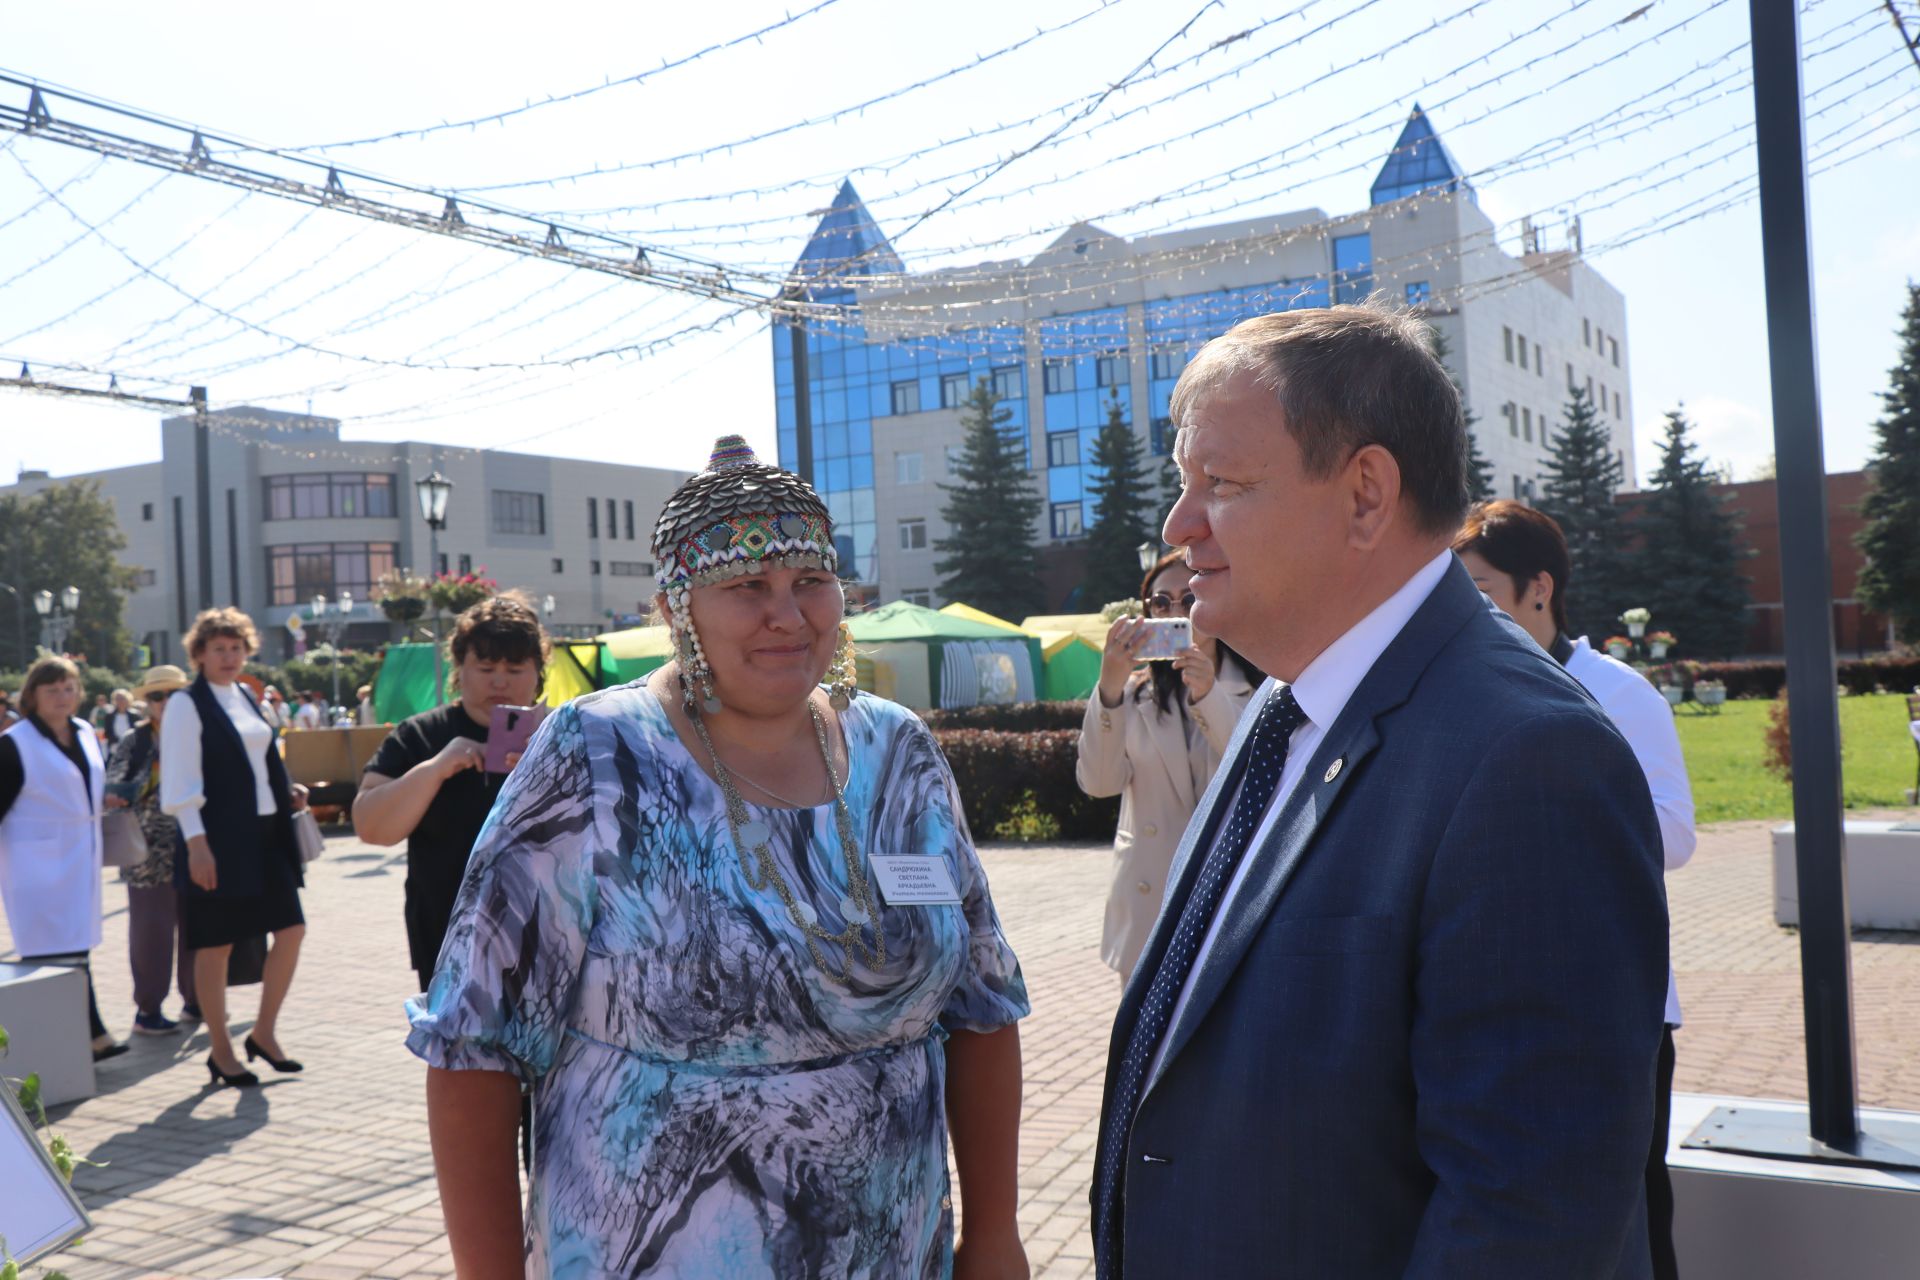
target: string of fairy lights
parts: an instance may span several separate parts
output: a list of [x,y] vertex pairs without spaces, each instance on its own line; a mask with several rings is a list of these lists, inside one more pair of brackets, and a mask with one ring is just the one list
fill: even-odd
[[[1166,279],[1202,281],[1219,268],[1352,234],[1459,197],[1440,189],[1351,215],[1284,218],[1195,237],[1185,229],[1383,163],[1382,116],[1404,117],[1407,92],[1246,159],[1070,221],[1131,223],[1124,251],[1089,267],[1045,253],[1030,261],[908,270],[1055,234],[1066,220],[894,251],[891,244],[799,272],[742,253],[796,240],[721,234],[794,224],[805,212],[624,233],[593,224],[697,202],[762,201],[818,185],[813,178],[550,215],[509,208],[479,197],[678,166],[847,120],[1098,20],[1121,0],[1107,0],[931,76],[710,147],[546,177],[439,190],[332,164],[323,153],[536,119],[542,110],[640,83],[793,27],[838,2],[825,1],[636,74],[474,117],[296,149],[261,146],[1,72],[0,84],[26,93],[26,105],[0,104],[0,149],[38,196],[0,223],[0,234],[55,212],[78,229],[0,281],[4,293],[87,245],[130,267],[97,290],[0,338],[9,352],[137,292],[165,294],[168,312],[125,329],[93,359],[65,364],[17,357],[33,369],[157,390],[211,382],[291,358],[332,362],[341,374],[247,400],[264,404],[362,391],[415,374],[462,375],[463,385],[351,414],[348,423],[420,424],[459,417],[465,407],[533,403],[752,320],[725,348],[679,367],[663,386],[686,380],[776,321],[928,351],[949,349],[955,331],[988,334],[1011,307],[1038,314],[1091,306]],[[1042,195],[1246,122],[1498,3],[1472,0],[1385,44],[1206,119],[1013,186],[996,181],[1007,170],[1236,79],[1387,0],[1363,0],[1337,12],[1310,0],[1214,40],[1196,30],[1208,4],[1102,88],[897,156],[845,168],[884,175],[990,137],[1039,128],[1039,136],[987,160],[908,180],[867,203],[900,210],[891,242],[951,213]],[[1452,242],[1371,264],[1379,277],[1456,267],[1528,226],[1606,214],[1640,201],[1643,211],[1584,245],[1592,258],[1715,215],[1753,198],[1751,170],[1675,204],[1667,193],[1751,153],[1745,120]],[[1613,19],[1534,52],[1523,46],[1595,4],[1575,0],[1421,81],[1450,138],[1675,39],[1731,0],[1705,0],[1627,40]],[[1740,46],[1471,170],[1475,185],[1544,170],[1674,125],[1751,89]],[[1905,39],[1824,80],[1808,94],[1809,163],[1820,174],[1910,140],[1914,85],[1889,68],[1915,54]],[[303,205],[285,228],[207,286],[170,270],[238,209],[291,198]],[[184,177],[238,188],[239,195],[155,254],[114,235]],[[1853,53],[1889,26],[1877,2],[1826,26],[1805,41],[1807,63]],[[283,420],[225,416],[218,429],[304,456],[323,456]],[[160,172],[104,214],[81,209],[90,182],[132,163]],[[259,284],[243,285],[342,214],[369,222]],[[1435,289],[1431,306],[1450,307],[1532,278],[1521,267]],[[1095,353],[1114,342],[1098,325],[1052,331],[1049,350]],[[36,169],[50,147],[91,153],[75,173],[44,179]],[[531,440],[592,425],[633,408],[626,404],[534,431]],[[1156,303],[1165,321],[1208,319],[1206,301]],[[111,139],[79,118],[89,112],[147,125]],[[1525,78],[1564,60],[1578,63],[1542,87]],[[1167,92],[1123,102],[1152,81]],[[1365,159],[1339,163],[1352,148],[1371,144]],[[8,380],[50,391],[45,377]],[[858,268],[857,292],[836,276]],[[152,130],[189,136],[156,143]]]

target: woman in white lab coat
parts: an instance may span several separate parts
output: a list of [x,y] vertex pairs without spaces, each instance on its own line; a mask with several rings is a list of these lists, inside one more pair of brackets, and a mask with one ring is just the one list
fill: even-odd
[[[1146,636],[1138,618],[1121,618],[1109,630],[1098,686],[1090,696],[1080,736],[1076,776],[1088,796],[1121,796],[1113,872],[1106,903],[1101,947],[1103,960],[1126,982],[1137,962],[1162,903],[1170,864],[1186,825],[1219,764],[1240,715],[1264,676],[1221,641],[1195,633],[1193,645],[1172,662],[1138,663],[1136,655]],[[1192,575],[1177,552],[1162,559],[1143,581],[1141,597],[1148,618],[1186,618],[1194,598],[1187,585]]]
[[[105,773],[98,737],[89,723],[75,715],[81,699],[81,680],[73,662],[51,655],[36,661],[27,673],[20,695],[22,718],[0,736],[0,891],[15,949],[24,961],[88,967],[88,953],[102,941],[101,830]],[[89,969],[87,976],[89,1018],[95,1061],[125,1052],[127,1045],[115,1042],[100,1017]]]

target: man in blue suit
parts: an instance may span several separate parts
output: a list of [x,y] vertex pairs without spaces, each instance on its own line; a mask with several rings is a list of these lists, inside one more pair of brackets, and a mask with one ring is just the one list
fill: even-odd
[[1643,1277],[1651,1271],[1642,1192],[1668,952],[1659,829],[1640,768],[1605,716],[1551,658],[1483,598],[1447,547],[1466,509],[1465,434],[1458,397],[1413,317],[1340,305],[1249,319],[1201,351],[1182,375],[1171,406],[1184,491],[1165,528],[1193,565],[1194,627],[1223,639],[1275,678],[1254,698],[1175,858],[1164,908],[1115,1019],[1092,1201],[1095,1252],[1102,1278]]

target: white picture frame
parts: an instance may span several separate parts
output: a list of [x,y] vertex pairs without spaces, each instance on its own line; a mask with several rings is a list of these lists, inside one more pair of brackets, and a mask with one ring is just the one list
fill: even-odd
[[61,1175],[40,1135],[8,1085],[0,1082],[0,1170],[4,1170],[5,1195],[0,1195],[0,1235],[15,1261],[23,1265],[61,1248],[85,1234],[93,1225],[85,1207]]

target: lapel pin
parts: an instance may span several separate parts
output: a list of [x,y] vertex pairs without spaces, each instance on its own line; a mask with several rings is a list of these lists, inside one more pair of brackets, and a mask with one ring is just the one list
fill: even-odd
[[1340,773],[1344,764],[1344,756],[1332,762],[1325,773],[1323,781],[1327,783],[1332,783]]

